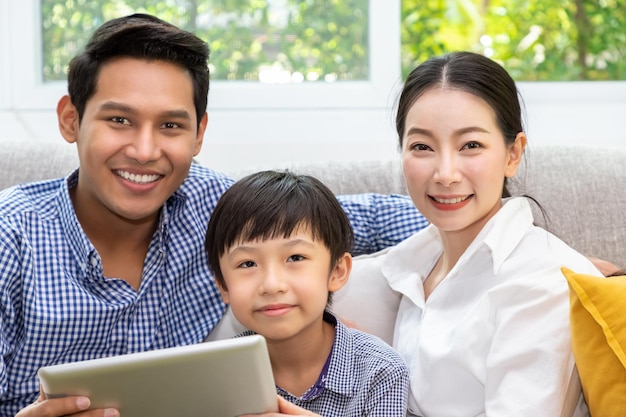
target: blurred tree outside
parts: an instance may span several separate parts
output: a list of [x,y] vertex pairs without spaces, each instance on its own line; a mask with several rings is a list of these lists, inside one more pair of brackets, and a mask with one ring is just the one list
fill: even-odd
[[483,54],[502,64],[517,81],[626,80],[626,0],[402,0],[401,44],[403,76],[407,75],[414,66],[431,56],[455,50],[468,50]]
[[[80,0],[41,0],[43,44],[43,74],[46,81],[65,80],[68,62],[82,47],[93,31],[106,20],[135,12],[150,13],[195,33],[208,42],[211,50],[210,67],[213,80],[244,80],[274,83],[367,80],[369,76],[368,31],[368,0]],[[419,63],[432,56],[455,50],[469,50],[483,54],[499,62],[519,81],[626,80],[626,0],[401,0],[401,57],[403,76]]]
[[211,77],[215,80],[248,80],[281,83],[323,80],[329,82],[340,80],[367,80],[369,76],[368,35],[368,0],[163,0],[159,1],[139,0],[41,0],[43,44],[43,72],[45,81],[66,79],[67,66],[71,58],[80,51],[93,31],[107,20],[132,13],[148,13],[195,33],[209,44]]

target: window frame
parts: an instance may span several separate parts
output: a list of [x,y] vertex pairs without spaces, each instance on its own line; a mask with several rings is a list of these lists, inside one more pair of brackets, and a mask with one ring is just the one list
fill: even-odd
[[[0,2],[0,59],[2,63],[9,62],[10,57],[9,50],[11,29],[9,16],[10,16],[10,2]],[[10,79],[11,81],[11,75],[10,66],[2,64],[0,67],[0,110],[9,109],[10,105],[12,93]]]
[[521,93],[524,102],[543,103],[559,103],[577,106],[576,101],[583,103],[591,103],[600,102],[604,103],[613,102],[626,102],[626,81],[521,81],[516,83]]
[[[230,110],[263,109],[368,108],[384,108],[390,105],[390,93],[401,75],[399,33],[400,1],[369,0],[369,53],[370,79],[366,81],[339,81],[334,83],[270,84],[241,81],[211,81],[209,105],[212,109]],[[3,2],[3,7],[9,9],[2,15],[16,17],[7,22],[12,38],[9,47],[9,56],[20,56],[21,60],[9,60],[13,81],[10,86],[13,98],[11,107],[20,110],[46,110],[54,108],[60,96],[66,93],[67,83],[63,81],[44,82],[41,67],[42,33],[40,0],[25,0],[18,2]],[[398,21],[397,28],[389,28],[389,21]]]

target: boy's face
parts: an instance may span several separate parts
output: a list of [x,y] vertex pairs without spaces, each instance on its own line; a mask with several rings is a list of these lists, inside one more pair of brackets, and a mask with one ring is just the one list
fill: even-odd
[[124,57],[111,59],[101,67],[95,92],[87,102],[83,118],[79,126],[77,111],[67,96],[61,100],[57,109],[61,131],[68,142],[76,142],[80,161],[80,175],[75,198],[77,210],[102,218],[121,218],[135,222],[155,219],[160,208],[187,176],[192,159],[200,150],[207,119],[205,115],[201,121],[199,130],[193,98],[193,85],[191,77],[184,68],[162,61],[148,61]]
[[270,340],[282,340],[305,334],[311,334],[322,329],[322,317],[327,301],[329,291],[333,292],[342,287],[347,280],[351,265],[350,254],[345,254],[331,270],[330,252],[326,246],[318,240],[313,241],[310,232],[301,230],[293,233],[290,237],[242,242],[237,243],[228,249],[220,259],[220,266],[227,288],[221,289],[224,301],[230,305],[236,318],[247,328],[253,330]]

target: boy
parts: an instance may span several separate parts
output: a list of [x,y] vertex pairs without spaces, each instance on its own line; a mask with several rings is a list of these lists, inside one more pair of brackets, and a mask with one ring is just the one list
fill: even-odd
[[[258,333],[266,338],[278,393],[290,402],[324,416],[405,416],[409,377],[407,367],[395,352],[378,338],[347,327],[325,308],[331,303],[333,292],[341,288],[348,280],[352,263],[349,251],[354,237],[349,221],[333,193],[316,178],[287,172],[263,171],[243,178],[226,191],[217,204],[208,224],[205,242],[208,259],[224,300],[240,323],[250,330],[244,334]],[[298,412],[281,400],[281,413]]]

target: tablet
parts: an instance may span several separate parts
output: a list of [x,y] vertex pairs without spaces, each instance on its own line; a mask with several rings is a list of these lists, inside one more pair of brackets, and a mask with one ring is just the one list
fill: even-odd
[[118,408],[122,417],[197,417],[201,416],[234,417],[242,414],[278,411],[275,385],[265,339],[259,335],[248,336],[164,349],[43,367],[38,372],[43,391],[49,399],[71,395],[84,395],[91,399],[91,408]]

